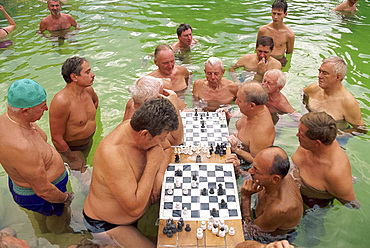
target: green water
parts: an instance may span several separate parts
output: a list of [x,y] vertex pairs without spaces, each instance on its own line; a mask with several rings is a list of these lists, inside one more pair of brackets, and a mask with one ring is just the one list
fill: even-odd
[[[182,64],[192,71],[194,80],[204,77],[204,63],[210,55],[222,58],[226,68],[233,64],[244,54],[253,52],[258,28],[271,21],[270,13],[272,1],[240,1],[232,0],[194,1],[163,1],[71,0],[62,7],[62,11],[73,15],[82,28],[72,43],[66,42],[61,45],[49,41],[36,34],[40,20],[49,13],[44,4],[36,0],[28,1],[15,0],[9,1],[0,0],[0,2],[14,19],[17,25],[16,30],[9,36],[14,45],[5,50],[0,50],[0,113],[6,112],[6,92],[11,83],[18,79],[26,77],[34,79],[46,88],[48,95],[48,104],[56,93],[64,87],[65,83],[60,73],[62,63],[68,58],[75,55],[86,57],[89,61],[96,78],[93,86],[99,97],[100,110],[99,115],[98,137],[104,136],[114,129],[122,119],[125,105],[129,97],[126,87],[139,77],[157,68],[151,60],[145,59],[159,43],[172,43],[176,41],[176,27],[183,22],[192,24],[194,37],[200,41],[189,56],[176,63]],[[301,88],[317,81],[318,69],[323,58],[334,55],[344,57],[348,63],[348,73],[343,83],[359,102],[365,123],[370,122],[370,50],[368,46],[370,38],[370,1],[359,1],[357,14],[353,17],[345,17],[329,11],[341,1],[334,0],[315,1],[289,1],[288,15],[284,22],[296,33],[295,49],[291,59],[290,67],[284,69],[287,76],[287,84],[282,91],[296,110],[301,111],[300,97],[299,92]],[[352,138],[344,148],[351,162],[353,175],[358,179],[354,186],[356,194],[362,205],[361,210],[351,210],[338,204],[324,214],[320,211],[312,211],[300,222],[294,245],[301,247],[370,247],[369,229],[370,207],[369,135]],[[25,239],[36,247],[36,238],[40,247],[57,247],[57,244],[68,244],[77,243],[78,238],[62,235],[46,235],[38,239],[28,217],[13,201],[8,189],[6,173],[0,168],[0,228],[9,226],[17,230],[19,238]],[[298,145],[295,128],[284,128],[277,137],[275,144],[283,147],[289,155],[293,154]],[[79,193],[77,183],[72,180],[71,185],[76,197],[72,205],[72,211],[80,214],[85,197]],[[48,115],[47,112],[37,124],[50,136],[48,129]],[[76,213],[71,224],[76,231],[85,230]],[[7,25],[5,18],[1,15],[0,27]],[[187,95],[186,102],[191,107],[191,96]],[[226,72],[225,77],[232,79]]]

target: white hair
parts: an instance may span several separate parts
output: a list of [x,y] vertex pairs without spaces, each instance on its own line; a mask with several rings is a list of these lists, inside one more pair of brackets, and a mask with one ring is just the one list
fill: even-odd
[[10,105],[9,104],[8,102],[7,104],[8,110],[10,110],[12,112],[16,113],[20,111],[21,109],[22,108],[17,108]]
[[337,75],[337,74],[341,74],[342,78],[341,77],[341,82],[345,76],[347,72],[347,66],[346,62],[342,58],[335,56],[327,58],[322,61],[324,63],[334,63],[333,69],[332,69],[334,74]]
[[134,82],[134,84],[128,87],[128,90],[132,97],[135,103],[137,103],[141,104],[145,102],[147,100],[154,97],[157,97],[160,89],[163,84],[162,79],[153,77],[154,76],[143,76]]
[[278,87],[282,87],[283,88],[285,86],[286,82],[286,78],[285,73],[278,69],[273,69],[266,71],[264,75],[264,76],[271,73],[271,74],[275,74],[275,72],[278,76],[277,85]]
[[216,57],[211,57],[206,61],[205,66],[207,63],[213,66],[217,65],[218,64],[220,65],[222,72],[224,69],[224,65],[221,59],[220,59]]

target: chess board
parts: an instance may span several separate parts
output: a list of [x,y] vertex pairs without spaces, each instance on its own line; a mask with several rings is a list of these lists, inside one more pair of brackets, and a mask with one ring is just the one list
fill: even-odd
[[[183,146],[211,146],[211,143],[214,147],[218,144],[225,144],[230,147],[230,145],[226,138],[226,135],[229,135],[227,123],[225,113],[207,112],[181,112],[181,116],[183,124],[184,130],[184,141]],[[204,123],[204,125],[201,124]]]
[[[167,219],[171,218],[175,220],[182,218],[188,221],[206,220],[210,218],[212,209],[216,210],[214,217],[226,220],[237,219],[241,219],[241,215],[236,182],[235,179],[233,164],[201,163],[179,163],[177,164],[170,164],[167,168],[162,186],[160,210],[160,219]],[[218,191],[219,185],[221,185],[224,193],[220,196]],[[221,206],[222,199],[227,203],[227,208]],[[195,188],[192,182],[195,175],[197,179]],[[180,169],[183,175],[178,176],[176,172]],[[179,180],[180,186],[176,187],[176,180]],[[214,194],[210,193],[210,188],[214,188]],[[183,189],[185,188],[189,191],[185,195]],[[206,190],[206,195],[202,195],[204,187]],[[184,214],[185,207],[187,209]]]

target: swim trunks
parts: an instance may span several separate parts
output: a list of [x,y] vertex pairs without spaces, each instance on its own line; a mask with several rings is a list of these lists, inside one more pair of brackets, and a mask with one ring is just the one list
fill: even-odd
[[6,34],[10,34],[9,33],[5,28],[0,28],[2,30],[6,32]]
[[119,226],[119,225],[114,224],[101,220],[96,220],[91,218],[86,215],[84,211],[83,212],[83,220],[86,227],[89,232],[94,233],[99,233],[104,232]]
[[95,133],[95,130],[90,136],[85,139],[88,140],[89,140],[86,144],[78,146],[70,146],[68,145],[71,151],[80,151],[82,152],[86,150],[91,147],[92,141],[92,139]]
[[6,48],[14,43],[10,40],[6,40],[1,42],[0,43],[0,49],[5,48]]
[[[40,197],[35,194],[32,188],[25,188],[17,186],[9,176],[9,188],[13,196],[14,201],[21,207],[41,214],[46,216],[50,216],[55,215],[59,217],[63,214],[64,207],[64,203],[51,203],[46,201]],[[65,192],[66,190],[66,185],[68,181],[68,175],[66,169],[61,176],[60,176],[52,182],[60,191]]]
[[280,62],[283,68],[284,67],[285,67],[288,61],[284,55],[282,58],[279,58],[273,57]]

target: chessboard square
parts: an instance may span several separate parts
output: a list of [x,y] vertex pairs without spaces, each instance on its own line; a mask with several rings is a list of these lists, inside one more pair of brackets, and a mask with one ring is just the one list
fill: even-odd
[[174,177],[167,177],[166,179],[166,183],[170,183],[168,184],[174,183]]
[[183,171],[191,171],[191,165],[189,164],[185,164],[187,165],[183,165]]
[[232,171],[224,171],[224,175],[225,177],[229,177],[232,176]]
[[215,203],[216,202],[217,204],[218,200],[218,197],[216,196],[209,196],[209,202],[211,203]]
[[172,209],[173,207],[173,202],[164,202],[164,209]]
[[236,193],[235,189],[225,189],[226,192],[224,193],[227,195],[235,195],[235,191]]
[[213,171],[208,171],[207,174],[208,177],[215,177],[215,172]]
[[235,202],[228,202],[228,209],[240,209],[240,206]]
[[207,131],[207,129],[203,128],[199,129],[201,130],[201,133],[206,133]]
[[213,134],[215,133],[207,133],[207,136],[208,138],[216,136]]
[[212,146],[210,145],[215,146],[216,144],[216,142],[214,141],[209,141],[208,144],[208,146]]
[[193,137],[186,137],[186,141],[193,141]]
[[215,164],[211,164],[213,163],[207,165],[207,170],[210,171],[215,171]]
[[173,199],[174,202],[182,202],[182,196],[174,196]]
[[191,183],[191,177],[183,177],[183,183]]
[[198,133],[193,133],[193,135],[192,133],[193,137],[199,137],[201,135]]
[[167,218],[172,217],[173,210],[171,209],[165,209],[164,208],[162,217],[166,217]]
[[183,116],[185,114],[186,117],[192,117],[193,113],[194,112],[183,112],[181,113],[185,113],[180,115]]
[[193,128],[195,129],[199,129],[199,124],[193,124]]
[[225,188],[228,189],[234,189],[234,183],[232,182],[225,182]]
[[199,141],[195,141],[193,142],[194,146],[199,146],[200,142]]
[[192,124],[192,121],[190,120],[188,120],[184,123],[186,123],[186,127],[187,126]]
[[194,129],[188,128],[186,128],[185,132],[188,133],[193,133],[194,131]]
[[175,171],[175,166],[171,165],[170,164],[167,168],[167,171]]
[[182,215],[182,210],[173,210],[172,215],[172,217],[181,217]]
[[229,215],[231,217],[237,217],[238,216],[238,212],[237,209],[228,209]]
[[236,202],[236,198],[235,195],[227,195],[227,202]]
[[209,203],[201,203],[200,206],[200,210],[208,210],[209,208]]
[[217,171],[216,169],[215,173],[215,177],[224,177],[224,172],[222,171]]
[[213,125],[207,125],[205,126],[209,129],[213,128]]
[[201,141],[207,141],[207,137],[201,137]]
[[222,141],[222,137],[215,137],[215,141],[218,142],[218,141]]
[[194,218],[200,218],[200,211],[198,210],[191,210],[191,217]]
[[200,176],[199,178],[199,182],[207,182],[207,177],[204,177]]
[[219,212],[219,210],[216,210],[214,214],[212,215],[212,210],[208,211],[210,212],[210,216],[211,215],[216,218],[217,216],[217,218],[220,217]]
[[223,171],[223,166],[219,165],[215,165],[215,170],[218,171]]
[[199,203],[200,201],[200,196],[191,196],[191,203]]
[[214,188],[212,189],[216,190],[216,187],[217,183],[215,182],[208,182],[208,189]]
[[227,125],[225,124],[221,124],[220,127],[223,128],[227,128]]
[[219,211],[219,215],[221,218],[225,218],[229,217],[229,210],[227,209],[220,209]]
[[216,177],[216,182],[224,182],[224,178],[222,177]]
[[173,202],[173,195],[165,195],[163,199],[164,199],[164,202]]
[[191,203],[182,203],[182,209],[185,209],[186,206],[187,210],[191,210]]
[[220,125],[220,121],[215,120],[213,123],[215,124],[213,125]]
[[207,165],[203,164],[202,164],[200,165],[199,166],[199,170],[202,171],[207,171]]

